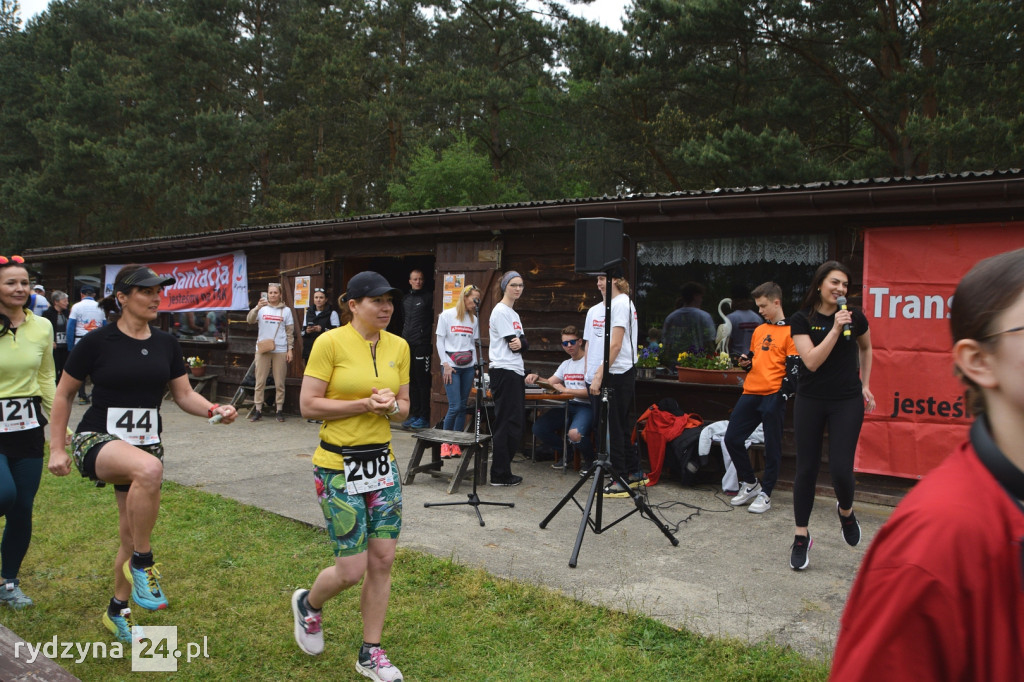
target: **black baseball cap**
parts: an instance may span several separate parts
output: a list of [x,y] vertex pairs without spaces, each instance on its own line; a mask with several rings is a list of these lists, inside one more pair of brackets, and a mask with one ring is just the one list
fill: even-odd
[[176,282],[175,277],[159,275],[152,269],[147,267],[134,271],[115,285],[115,289],[127,294],[131,287],[141,287],[168,286]]
[[379,273],[371,271],[365,271],[357,274],[350,279],[345,293],[343,297],[343,301],[355,300],[365,297],[375,297],[390,293],[396,296],[400,294],[400,290],[394,287]]
[[92,285],[86,284],[80,287],[80,294],[93,295],[96,293],[96,288]]

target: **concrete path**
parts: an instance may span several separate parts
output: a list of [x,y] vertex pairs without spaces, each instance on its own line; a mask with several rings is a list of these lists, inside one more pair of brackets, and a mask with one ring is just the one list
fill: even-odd
[[[685,488],[670,480],[649,488],[649,500],[672,527],[679,523],[679,546],[674,548],[651,521],[635,515],[601,534],[586,533],[577,569],[567,567],[582,515],[571,502],[542,530],[538,525],[575,482],[575,474],[552,471],[549,463],[514,462],[512,470],[526,479],[518,488],[480,487],[483,501],[515,501],[515,508],[481,507],[486,526],[481,528],[472,507],[424,508],[423,502],[463,501],[471,488],[468,482],[454,495],[446,495],[447,483],[421,474],[404,491],[402,546],[482,568],[497,576],[544,585],[572,597],[616,609],[642,612],[674,627],[753,642],[770,640],[816,658],[830,657],[844,603],[865,548],[892,509],[858,504],[864,538],[858,548],[849,548],[842,539],[833,498],[818,498],[810,526],[814,540],[808,571],[794,572],[788,565],[793,526],[791,494],[776,492],[772,510],[762,516],[729,507],[727,497],[710,489]],[[299,521],[323,526],[311,476],[311,455],[318,440],[317,427],[294,415],[282,424],[272,419],[217,427],[183,413],[170,400],[163,406],[166,479],[257,506]],[[409,433],[394,429],[393,446],[403,471],[415,443]],[[634,506],[629,499],[605,500],[605,524]],[[324,560],[331,555],[325,541]]]

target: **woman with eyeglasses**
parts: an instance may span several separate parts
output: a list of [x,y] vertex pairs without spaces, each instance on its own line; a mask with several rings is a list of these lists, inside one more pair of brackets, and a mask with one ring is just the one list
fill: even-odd
[[953,370],[965,385],[968,410],[975,418],[966,440],[907,494],[874,538],[860,568],[845,607],[833,661],[831,680],[1020,680],[1024,671],[1024,558],[1020,549],[1024,531],[1024,340],[1024,248],[982,260],[961,280],[953,295],[950,316]]
[[256,356],[254,401],[256,408],[248,421],[255,422],[261,420],[266,380],[272,370],[275,386],[276,418],[278,422],[285,422],[283,410],[286,392],[287,367],[293,359],[294,323],[291,310],[284,301],[283,289],[280,283],[270,283],[265,297],[261,297],[255,308],[248,312],[247,323],[258,325]]
[[520,318],[513,307],[524,291],[524,280],[518,272],[510,271],[505,273],[499,283],[503,298],[493,307],[489,321],[489,367],[490,389],[494,400],[495,422],[492,440],[493,450],[490,482],[491,486],[517,486],[524,480],[511,472],[511,461],[520,444],[524,422],[525,402],[525,371],[522,353],[529,349]]
[[[0,256],[0,515],[5,516],[5,526],[0,547],[0,579],[0,602],[15,610],[31,606],[34,602],[21,591],[18,573],[31,541],[33,503],[40,482],[43,465],[46,417],[51,412],[55,391],[52,326],[49,321],[34,314],[28,307],[31,290],[29,274],[20,256]],[[63,442],[63,432],[58,432],[58,442]]]
[[[449,407],[443,422],[443,429],[460,431],[464,428],[468,397],[473,386],[474,368],[477,360],[475,343],[480,339],[478,314],[482,293],[475,285],[464,287],[455,307],[446,309],[439,315],[436,333],[436,346],[443,373],[443,380]],[[441,458],[460,457],[462,453],[458,444],[444,443],[441,447]]]
[[329,330],[340,326],[340,320],[337,311],[333,309],[323,288],[314,288],[312,298],[312,305],[306,311],[305,320],[301,334],[303,341],[302,359],[307,363],[315,341],[320,335]]

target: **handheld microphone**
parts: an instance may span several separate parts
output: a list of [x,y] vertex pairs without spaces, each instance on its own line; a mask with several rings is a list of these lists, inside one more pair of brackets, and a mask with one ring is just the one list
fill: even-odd
[[[842,331],[842,338],[847,341],[850,341],[852,337],[850,324],[844,324]],[[837,298],[837,302],[839,309],[844,311],[848,310],[846,297],[842,296]]]

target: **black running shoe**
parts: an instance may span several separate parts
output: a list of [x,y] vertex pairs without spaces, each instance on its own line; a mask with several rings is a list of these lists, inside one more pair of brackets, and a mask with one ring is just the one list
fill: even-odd
[[491,486],[502,487],[509,487],[516,486],[522,483],[523,477],[511,474],[509,476],[498,479],[492,479],[490,483]]
[[796,535],[791,551],[790,565],[793,570],[803,570],[807,568],[809,564],[809,559],[808,555],[810,547],[814,544],[810,534],[806,536]]
[[840,519],[842,532],[844,539],[849,546],[857,546],[861,539],[861,528],[853,512],[847,517],[842,516],[839,512],[839,504],[837,501],[837,513]]

